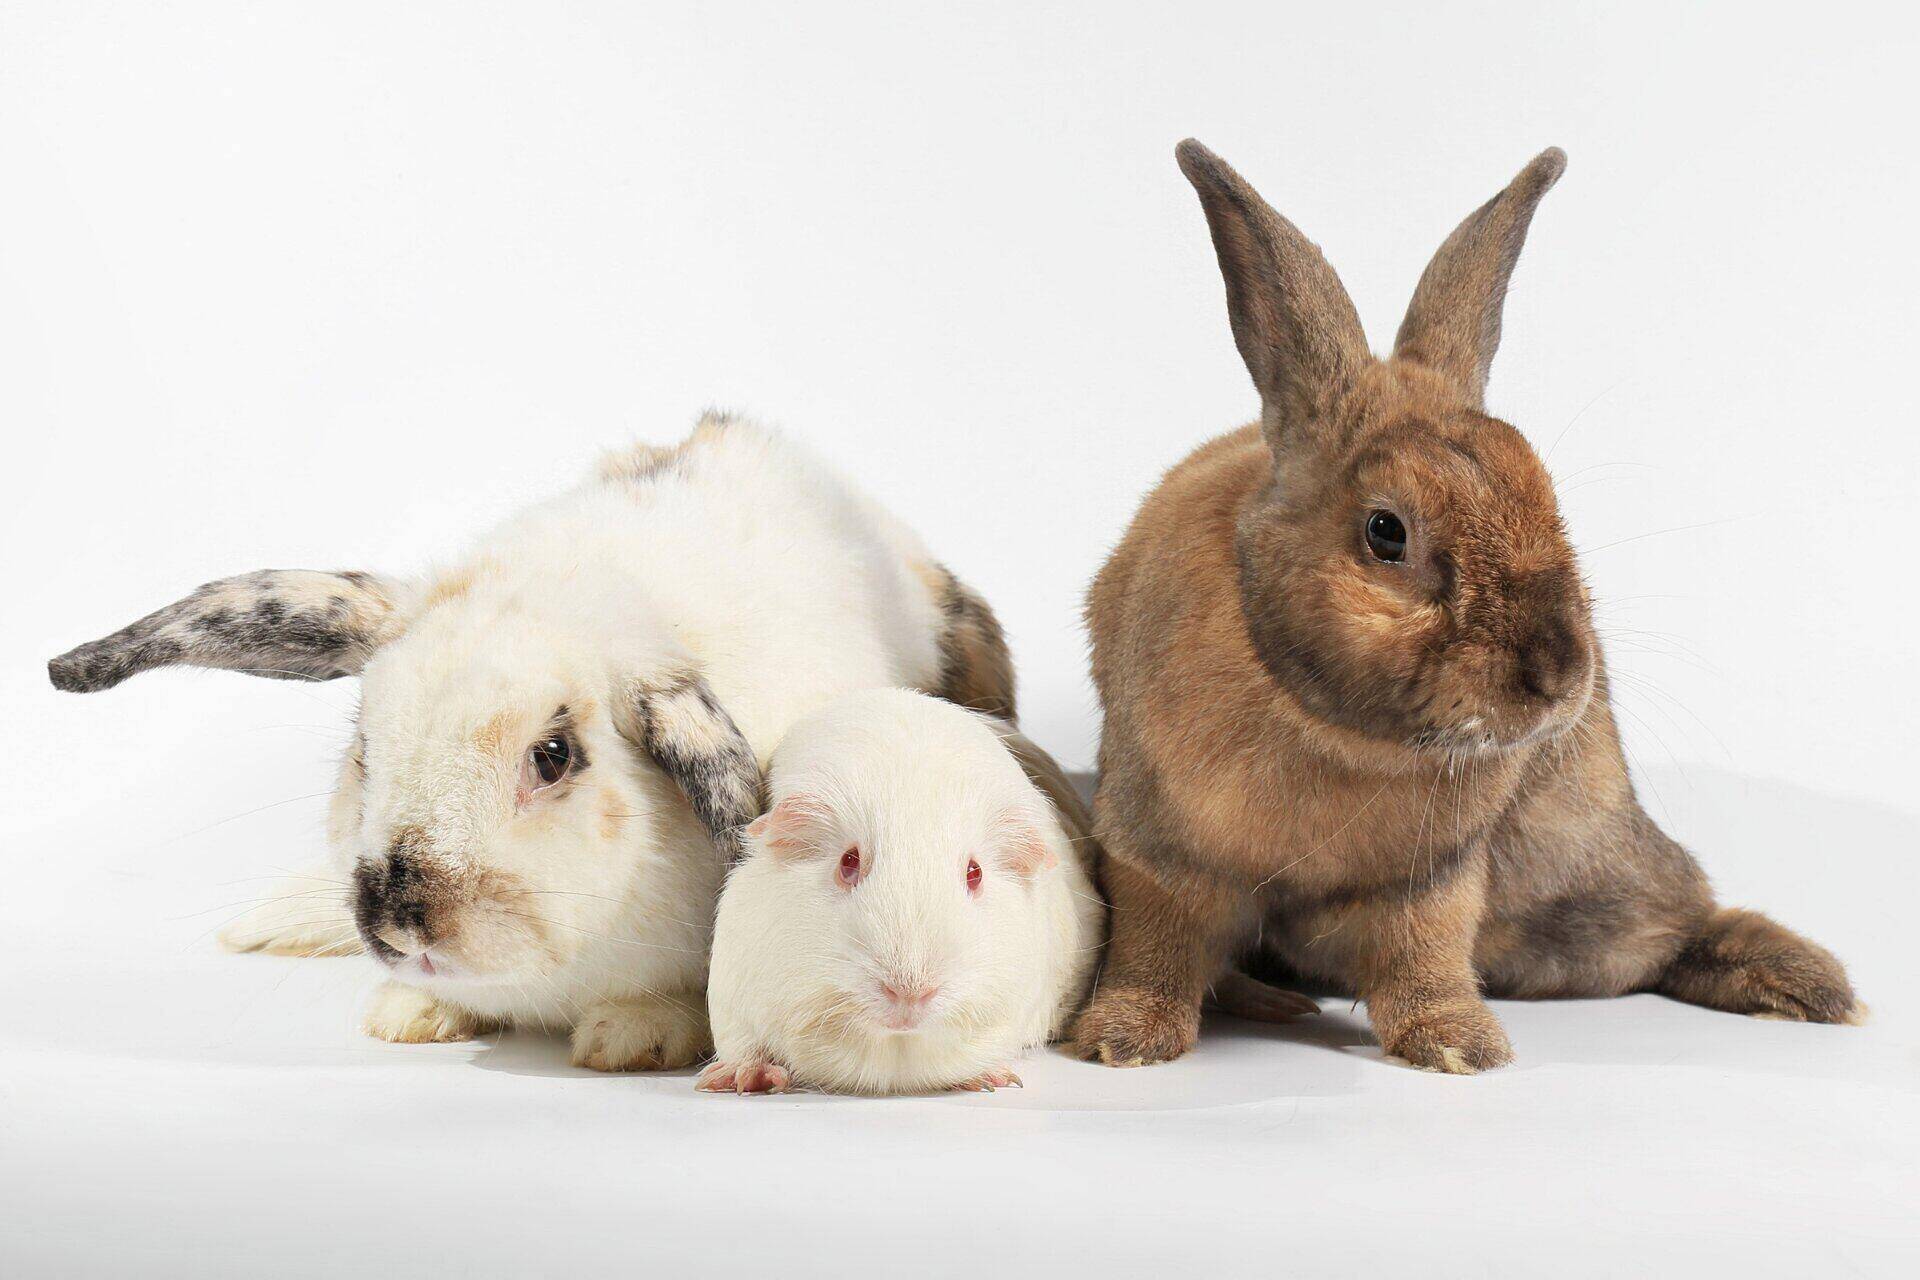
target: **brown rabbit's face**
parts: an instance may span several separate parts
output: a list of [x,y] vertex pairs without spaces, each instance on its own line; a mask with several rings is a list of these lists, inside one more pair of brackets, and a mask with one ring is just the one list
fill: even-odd
[[1269,670],[1317,717],[1374,737],[1438,751],[1504,750],[1567,728],[1583,713],[1594,684],[1596,647],[1584,589],[1544,466],[1515,428],[1444,396],[1422,370],[1388,363],[1370,368],[1321,430],[1303,431],[1278,462],[1274,487],[1242,517],[1239,542],[1244,607],[1256,649]]
[[1586,597],[1544,467],[1516,430],[1481,411],[1486,377],[1500,339],[1504,296],[1536,206],[1566,166],[1558,149],[1543,151],[1500,193],[1456,226],[1422,274],[1388,360],[1373,357],[1350,297],[1318,249],[1220,158],[1190,139],[1175,152],[1201,199],[1220,263],[1234,338],[1262,399],[1261,429],[1274,465],[1272,483],[1240,513],[1236,538],[1244,613],[1254,647],[1267,668],[1313,714],[1330,723],[1418,750],[1456,752],[1509,749],[1573,724],[1583,712],[1595,684],[1596,654]]

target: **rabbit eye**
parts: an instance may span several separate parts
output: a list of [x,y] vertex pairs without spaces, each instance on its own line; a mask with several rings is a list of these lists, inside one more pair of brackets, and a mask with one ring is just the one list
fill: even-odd
[[980,892],[983,878],[982,870],[977,860],[970,859],[966,868],[965,879],[969,893],[976,895]]
[[557,734],[538,742],[529,749],[523,773],[530,790],[553,786],[568,775],[574,767],[574,751],[570,740],[563,734]]
[[836,874],[838,882],[844,887],[850,889],[862,879],[861,855],[857,846],[846,850],[841,856]]
[[1401,519],[1390,511],[1379,509],[1371,512],[1365,526],[1365,538],[1369,551],[1379,561],[1392,563],[1405,560],[1407,545],[1407,532]]

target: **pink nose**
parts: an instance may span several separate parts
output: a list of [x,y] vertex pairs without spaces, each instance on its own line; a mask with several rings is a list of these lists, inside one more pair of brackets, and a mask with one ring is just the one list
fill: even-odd
[[901,1028],[912,1027],[924,1019],[933,1001],[939,995],[939,986],[930,983],[910,984],[883,981],[879,984],[888,1008],[887,1025]]

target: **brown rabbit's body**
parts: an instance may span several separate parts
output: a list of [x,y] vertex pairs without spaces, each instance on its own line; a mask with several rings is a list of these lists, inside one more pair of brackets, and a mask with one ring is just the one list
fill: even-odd
[[[1176,467],[1149,498],[1089,594],[1095,677],[1106,711],[1096,812],[1114,907],[1112,946],[1096,997],[1075,1031],[1081,1052],[1119,1065],[1164,1060],[1191,1047],[1205,990],[1236,956],[1263,945],[1295,971],[1363,995],[1383,1046],[1423,1067],[1465,1072],[1508,1062],[1512,1050],[1480,992],[1522,997],[1615,995],[1646,988],[1730,1010],[1833,1022],[1854,1008],[1838,962],[1764,917],[1717,909],[1699,866],[1640,809],[1625,768],[1587,602],[1544,469],[1518,432],[1479,411],[1479,386],[1498,333],[1498,304],[1533,203],[1559,173],[1553,152],[1463,226],[1424,279],[1393,359],[1373,360],[1330,267],[1222,163],[1198,147],[1181,153],[1214,226],[1239,343],[1267,403],[1262,423],[1209,442]],[[1376,554],[1373,518],[1391,514],[1384,551]],[[1450,329],[1443,316],[1465,309],[1473,323]]]

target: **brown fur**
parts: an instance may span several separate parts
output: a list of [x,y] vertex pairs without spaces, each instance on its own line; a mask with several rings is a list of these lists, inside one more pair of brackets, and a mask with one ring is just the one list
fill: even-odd
[[[1625,768],[1587,598],[1544,468],[1519,433],[1480,408],[1507,282],[1537,201],[1565,161],[1550,150],[1456,231],[1426,272],[1390,359],[1372,358],[1344,290],[1317,250],[1220,160],[1191,141],[1179,153],[1214,230],[1236,340],[1263,396],[1262,422],[1207,443],[1172,470],[1148,499],[1088,596],[1095,676],[1106,710],[1096,815],[1114,908],[1112,945],[1097,995],[1074,1031],[1083,1055],[1124,1066],[1173,1058],[1192,1045],[1207,984],[1258,940],[1294,971],[1357,992],[1387,1050],[1427,1069],[1466,1073],[1510,1061],[1511,1047],[1481,992],[1521,997],[1614,995],[1647,988],[1717,1008],[1834,1022],[1855,1004],[1838,961],[1765,917],[1716,909],[1700,868],[1640,810]],[[1409,531],[1404,561],[1381,562],[1362,533],[1372,510],[1394,511]]]
[[942,617],[939,645],[942,665],[936,688],[929,691],[948,701],[1016,723],[1015,680],[1009,648],[998,619],[984,599],[942,565],[920,563],[914,567],[931,593]]

